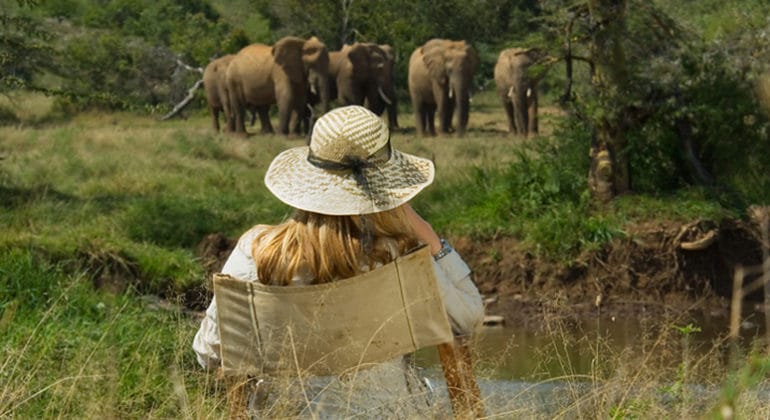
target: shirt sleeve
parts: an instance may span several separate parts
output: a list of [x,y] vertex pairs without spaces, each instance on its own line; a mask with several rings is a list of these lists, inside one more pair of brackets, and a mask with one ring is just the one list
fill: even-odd
[[470,269],[456,251],[452,251],[434,262],[438,286],[453,330],[456,334],[465,335],[471,334],[483,324],[484,311],[483,304],[480,293],[473,282]]
[[[196,354],[198,364],[207,369],[216,369],[221,365],[220,348],[220,341],[217,314],[216,300],[212,299],[193,341],[192,347]],[[251,245],[255,237],[263,229],[256,227],[244,233],[241,237],[222,268],[221,272],[236,278],[255,281],[257,279],[256,268],[251,251]]]

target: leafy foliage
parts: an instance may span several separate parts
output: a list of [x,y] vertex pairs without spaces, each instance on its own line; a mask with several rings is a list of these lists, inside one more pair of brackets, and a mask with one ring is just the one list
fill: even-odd
[[589,11],[592,3],[547,0],[543,2],[545,35],[540,45],[557,57],[564,54],[566,35],[570,38],[571,56],[576,57],[572,88],[566,99],[575,116],[583,120],[592,138],[610,122],[612,129],[622,131],[627,142],[623,152],[629,159],[632,186],[635,191],[646,192],[670,191],[691,184],[705,184],[732,192],[726,195],[728,200],[768,202],[766,179],[759,174],[770,156],[767,115],[763,114],[755,86],[755,79],[764,73],[770,61],[770,51],[764,39],[770,24],[765,18],[769,7],[752,1],[746,9],[734,2],[714,6],[714,16],[748,15],[746,21],[754,23],[741,30],[734,26],[724,38],[706,40],[704,34],[689,27],[687,19],[673,13],[692,13],[690,6],[659,6],[654,3],[632,0],[626,1],[625,24],[616,41],[622,50],[622,85],[607,86],[597,82],[594,37],[599,23]]
[[4,7],[0,14],[0,92],[27,87],[36,76],[47,70],[51,70],[50,57],[52,52],[48,42],[51,38],[51,34],[42,26],[39,18],[24,13],[24,4],[20,3],[20,8]]

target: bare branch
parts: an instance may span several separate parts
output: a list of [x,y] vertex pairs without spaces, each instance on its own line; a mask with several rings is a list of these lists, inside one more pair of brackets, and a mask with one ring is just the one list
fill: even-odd
[[160,118],[161,122],[162,121],[168,120],[176,115],[194,99],[195,92],[203,83],[203,79],[199,79],[188,91],[188,95],[180,102],[167,114]]
[[194,67],[190,66],[183,62],[178,58],[177,57],[176,62],[178,66],[184,68],[189,71],[193,72],[197,72],[201,74],[204,72],[203,68],[199,67]]

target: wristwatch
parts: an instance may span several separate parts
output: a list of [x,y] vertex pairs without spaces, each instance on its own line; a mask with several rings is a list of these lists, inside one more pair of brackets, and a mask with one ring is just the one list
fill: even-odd
[[437,253],[433,254],[433,257],[435,261],[437,261],[444,257],[452,251],[452,248],[446,240],[442,238],[440,241],[442,247]]

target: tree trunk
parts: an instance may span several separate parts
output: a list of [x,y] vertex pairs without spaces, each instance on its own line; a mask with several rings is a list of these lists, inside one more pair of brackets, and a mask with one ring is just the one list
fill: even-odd
[[627,92],[628,75],[622,39],[625,32],[625,20],[626,0],[588,0],[588,7],[594,27],[589,48],[595,68],[595,73],[592,81],[599,99],[599,105],[602,111],[594,122],[595,134],[590,150],[591,162],[589,174],[589,186],[595,199],[606,201],[630,191],[629,161],[626,148],[625,128],[623,122],[624,102]]

